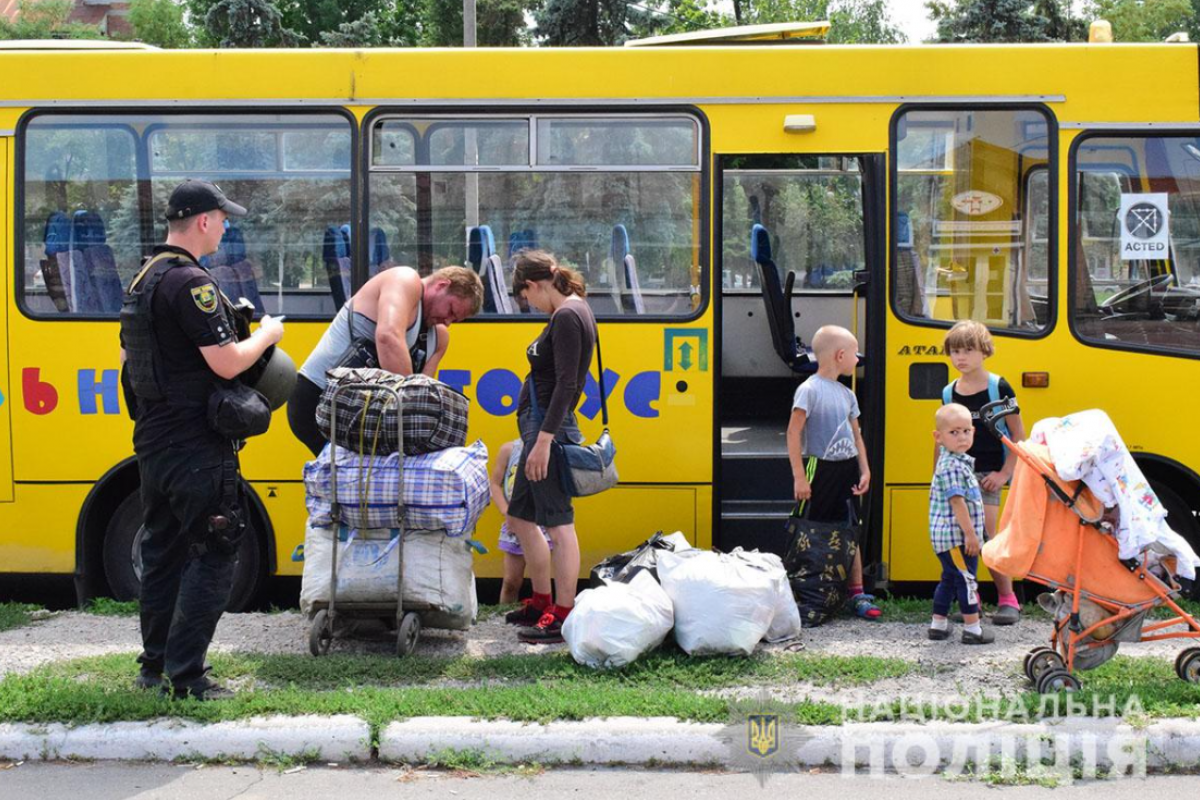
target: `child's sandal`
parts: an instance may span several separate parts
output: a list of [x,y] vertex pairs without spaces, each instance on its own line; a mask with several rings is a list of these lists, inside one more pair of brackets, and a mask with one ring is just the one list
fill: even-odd
[[882,611],[874,602],[876,598],[868,594],[860,594],[851,598],[851,602],[855,613],[858,617],[869,620],[876,620],[881,617]]

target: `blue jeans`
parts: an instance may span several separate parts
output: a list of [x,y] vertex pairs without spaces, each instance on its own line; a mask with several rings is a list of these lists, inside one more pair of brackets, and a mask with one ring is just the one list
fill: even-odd
[[941,579],[935,590],[933,604],[933,615],[946,617],[953,602],[957,600],[961,613],[967,615],[979,613],[979,601],[977,580],[978,556],[966,556],[961,547],[956,547],[936,554],[943,565]]

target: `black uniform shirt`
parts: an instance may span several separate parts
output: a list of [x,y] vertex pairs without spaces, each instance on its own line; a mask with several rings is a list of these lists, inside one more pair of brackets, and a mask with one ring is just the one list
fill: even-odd
[[[971,413],[975,431],[974,443],[967,453],[975,459],[975,472],[984,473],[998,471],[1003,468],[1006,458],[1004,446],[999,439],[990,432],[980,418],[980,409],[990,401],[988,389],[969,395],[960,394],[957,389],[958,384],[956,379],[952,391],[952,402],[965,406]],[[1005,378],[1000,378],[998,385],[998,399],[1009,399],[1015,397],[1015,392]]]
[[[153,253],[173,253],[180,257],[163,276],[154,294],[152,305],[155,330],[167,383],[177,386],[184,382],[208,379],[215,387],[217,379],[198,348],[213,345],[223,346],[236,341],[236,334],[221,302],[214,278],[184,249],[161,244]],[[207,425],[207,403],[182,404],[164,401],[155,402],[139,399],[133,441],[135,452],[142,453],[217,436]]]

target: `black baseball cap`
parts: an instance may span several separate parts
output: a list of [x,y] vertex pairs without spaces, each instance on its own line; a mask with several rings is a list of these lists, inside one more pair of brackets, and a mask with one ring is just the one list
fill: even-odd
[[229,200],[218,186],[208,181],[188,179],[175,188],[170,197],[166,213],[164,218],[168,220],[177,220],[214,210],[223,210],[228,216],[241,217],[247,215],[247,209]]

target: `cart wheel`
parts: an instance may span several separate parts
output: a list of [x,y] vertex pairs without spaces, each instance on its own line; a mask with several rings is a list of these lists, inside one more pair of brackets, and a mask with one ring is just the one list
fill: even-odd
[[402,617],[397,636],[397,655],[402,658],[412,653],[420,637],[421,623],[419,616],[413,612],[408,612]]
[[1056,667],[1043,672],[1038,679],[1036,689],[1041,694],[1050,694],[1064,691],[1073,693],[1081,689],[1081,681],[1065,669]]
[[311,654],[318,657],[329,653],[333,637],[332,626],[327,609],[320,609],[314,616],[310,625],[309,646]]
[[1025,657],[1023,665],[1025,674],[1030,681],[1036,684],[1038,677],[1049,668],[1057,667],[1065,668],[1065,664],[1057,653],[1053,649],[1046,647],[1038,647],[1029,652]]
[[1181,652],[1176,660],[1176,671],[1178,676],[1182,679],[1190,683],[1200,683],[1200,648],[1188,648]]

